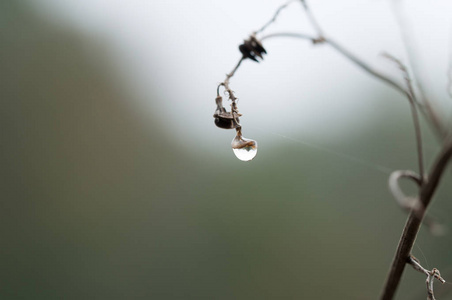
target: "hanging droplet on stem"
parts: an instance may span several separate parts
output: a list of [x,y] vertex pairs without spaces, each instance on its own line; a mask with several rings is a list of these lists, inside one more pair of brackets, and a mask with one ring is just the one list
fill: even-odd
[[241,131],[241,127],[237,127],[236,129],[237,133],[236,137],[233,139],[231,144],[233,151],[237,158],[243,161],[249,161],[253,159],[257,154],[257,142],[253,140],[242,137]]

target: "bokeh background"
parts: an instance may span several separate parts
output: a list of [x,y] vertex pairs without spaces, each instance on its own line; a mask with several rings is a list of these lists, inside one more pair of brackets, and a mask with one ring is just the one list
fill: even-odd
[[[380,292],[406,218],[387,190],[388,169],[417,169],[413,129],[407,101],[391,88],[373,79],[325,45],[314,46],[304,41],[270,38],[264,45],[269,53],[260,65],[246,60],[230,83],[238,96],[245,136],[259,141],[259,153],[254,161],[244,163],[235,158],[229,146],[235,133],[214,127],[212,116],[217,85],[239,60],[238,43],[269,20],[282,1],[206,1],[37,0],[0,2],[1,195],[0,206],[0,299],[376,299]],[[445,122],[449,119],[452,105],[447,93],[447,74],[450,62],[451,4],[446,1],[397,1],[321,0],[311,5],[325,31],[372,65],[402,82],[399,71],[379,55],[384,50],[406,61],[411,57],[413,70]],[[435,238],[423,227],[413,252],[427,268],[439,267],[446,280],[452,281],[452,233]],[[429,212],[447,227],[452,229],[451,173],[447,172]],[[298,2],[291,4],[268,31],[313,32]],[[407,268],[398,292],[398,299],[426,299],[424,275]],[[427,124],[423,123],[427,164],[440,149]],[[451,285],[435,286],[439,299],[452,299]],[[415,187],[407,183],[406,190],[415,193]]]

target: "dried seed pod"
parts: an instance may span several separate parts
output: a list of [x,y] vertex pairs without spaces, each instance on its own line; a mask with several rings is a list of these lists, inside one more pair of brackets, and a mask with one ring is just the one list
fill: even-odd
[[256,58],[256,56],[260,58],[260,59],[264,59],[262,54],[267,54],[266,50],[265,49],[257,38],[253,35],[251,35],[249,39],[244,41],[244,43],[239,46],[239,49],[243,56],[243,58],[248,58],[254,61],[259,62]]
[[215,125],[220,128],[227,129],[233,129],[237,127],[239,121],[238,116],[240,116],[236,113],[229,112],[223,107],[222,102],[222,97],[218,96],[216,99],[217,108],[213,116],[215,119]]
[[267,54],[267,53],[265,49],[261,43],[256,37],[252,35],[250,38],[251,43],[255,50],[261,54],[263,54],[261,53]]
[[239,49],[242,54],[244,58],[248,58],[256,62],[259,62],[252,53],[252,49],[246,43],[239,45]]

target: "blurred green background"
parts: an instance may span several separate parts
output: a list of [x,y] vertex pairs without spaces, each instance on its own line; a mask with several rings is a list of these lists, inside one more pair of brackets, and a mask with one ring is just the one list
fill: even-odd
[[[396,205],[387,189],[387,174],[367,165],[333,152],[338,151],[374,164],[398,168],[416,169],[412,124],[406,103],[389,99],[395,94],[383,86],[371,94],[384,104],[373,107],[376,118],[361,123],[348,135],[332,141],[312,138],[311,142],[333,150],[323,151],[302,144],[296,131],[287,139],[248,127],[245,134],[253,132],[261,147],[255,162],[242,163],[235,159],[228,145],[234,134],[214,128],[213,119],[215,85],[210,88],[211,99],[206,99],[209,113],[204,116],[210,126],[204,130],[218,135],[219,139],[203,138],[204,133],[187,129],[187,140],[194,138],[195,142],[190,144],[180,138],[167,123],[181,127],[190,125],[176,119],[170,120],[157,108],[144,119],[139,108],[129,103],[135,95],[121,83],[102,43],[71,28],[56,27],[24,3],[17,1],[3,1],[0,5],[1,42],[0,59],[2,194],[0,204],[0,299],[374,299],[378,297],[396,247],[406,216]],[[451,234],[435,238],[422,228],[414,253],[427,268],[439,267],[446,280],[452,281]],[[429,212],[451,229],[451,177],[448,172]],[[426,299],[424,276],[407,267],[397,299]],[[424,123],[427,162],[438,150],[437,143]],[[450,283],[436,288],[438,299],[452,299]],[[158,94],[149,94],[147,100],[153,105],[167,100]],[[204,145],[223,143],[219,148]]]

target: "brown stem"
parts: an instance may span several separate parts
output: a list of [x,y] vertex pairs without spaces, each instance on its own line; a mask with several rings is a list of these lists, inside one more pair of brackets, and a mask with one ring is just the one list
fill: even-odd
[[271,38],[278,37],[282,37],[297,38],[311,41],[314,43],[320,44],[323,43],[328,44],[345,57],[351,61],[356,65],[371,75],[385,82],[406,96],[410,98],[410,93],[402,86],[392,79],[376,70],[368,64],[357,57],[342,46],[330,38],[327,38],[323,36],[317,38],[302,33],[288,32],[279,32],[275,33],[266,35],[261,38],[262,41]]
[[242,56],[241,58],[237,64],[231,72],[226,75],[226,79],[221,83],[218,85],[217,90],[217,96],[219,96],[219,90],[221,86],[224,86],[225,90],[228,94],[230,99],[234,101],[236,98],[233,93],[229,86],[229,82],[230,78],[234,76],[235,72],[237,71],[241,64],[244,59]]
[[429,125],[433,127],[434,131],[439,139],[442,140],[447,136],[446,128],[443,127],[440,119],[438,114],[427,97],[421,80],[419,74],[416,64],[415,56],[413,51],[413,47],[409,47],[409,42],[412,38],[412,35],[408,29],[406,25],[406,21],[400,8],[401,3],[397,2],[393,2],[393,9],[395,17],[399,27],[403,43],[407,54],[408,60],[412,68],[413,74],[417,84],[419,94],[425,109],[424,113],[430,121]]
[[411,254],[407,261],[408,264],[412,265],[413,268],[418,271],[425,274],[427,277],[426,281],[427,289],[427,299],[430,300],[435,300],[434,292],[433,287],[433,282],[435,278],[443,284],[446,282],[441,276],[439,270],[435,268],[431,271],[429,271],[423,267],[420,263],[418,259],[417,259],[412,255]]
[[419,172],[421,176],[421,186],[424,179],[424,170],[423,155],[422,144],[421,131],[419,119],[416,105],[418,102],[415,95],[413,87],[412,82],[407,69],[405,65],[398,59],[389,54],[385,53],[384,56],[395,63],[402,72],[407,86],[407,90],[408,94],[407,94],[410,105],[415,131],[417,146],[418,158]]
[[[405,267],[406,262],[409,257],[421,224],[422,218],[425,214],[425,210],[423,210],[419,218],[416,213],[411,212],[407,220],[401,237],[388,275],[386,280],[381,298],[383,300],[389,300],[393,298],[398,286]],[[429,176],[420,189],[420,199],[425,209],[427,208],[431,201],[442,176],[447,165],[452,156],[452,137],[449,138],[443,147],[431,169]]]

